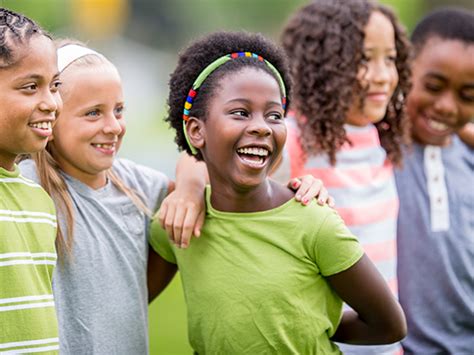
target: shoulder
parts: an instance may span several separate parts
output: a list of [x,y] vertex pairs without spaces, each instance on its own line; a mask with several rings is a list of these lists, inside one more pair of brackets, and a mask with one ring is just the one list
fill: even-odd
[[153,169],[136,163],[127,159],[118,158],[114,162],[113,169],[126,183],[130,187],[139,189],[144,186],[160,186],[167,187],[169,181],[168,177],[164,174],[158,171]]
[[33,159],[27,159],[22,161],[18,164],[20,171],[21,175],[27,179],[29,179],[37,183],[39,182],[39,179],[36,168],[36,165]]
[[113,166],[113,170],[120,178],[127,187],[133,190],[146,201],[147,206],[154,211],[159,207],[168,193],[170,182],[169,178],[164,174],[151,168],[138,164],[126,159],[115,159]]

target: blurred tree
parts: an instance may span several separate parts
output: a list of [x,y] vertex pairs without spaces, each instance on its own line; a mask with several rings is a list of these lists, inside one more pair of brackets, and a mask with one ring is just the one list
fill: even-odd
[[128,20],[129,10],[129,0],[71,0],[71,12],[75,32],[81,32],[83,36],[90,40],[104,39],[122,33]]
[[69,1],[59,0],[41,0],[41,3],[37,0],[24,0],[20,1],[16,0],[0,0],[0,6],[22,13],[38,22],[41,26],[49,31],[54,33],[63,32],[64,28],[69,26],[71,18],[70,15]]

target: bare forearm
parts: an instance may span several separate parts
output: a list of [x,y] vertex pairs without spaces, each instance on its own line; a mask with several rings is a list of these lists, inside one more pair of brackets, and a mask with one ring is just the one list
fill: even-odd
[[168,285],[175,275],[177,270],[177,266],[173,264],[169,263],[160,257],[155,251],[150,248],[149,255],[147,273],[148,299],[149,303],[153,301]]
[[209,181],[208,175],[207,168],[204,162],[199,162],[193,157],[183,152],[180,156],[176,166],[176,189],[179,189],[183,186],[195,185],[195,186],[203,188]]
[[389,324],[378,323],[376,320],[371,323],[362,320],[357,313],[352,310],[344,311],[340,324],[332,338],[333,341],[358,345],[372,345],[393,343],[401,339],[406,335],[403,329],[397,326],[395,327]]
[[346,343],[357,344],[384,344],[391,343],[401,340],[406,334],[406,320],[402,309],[388,288],[385,282],[368,257],[364,255],[359,261],[350,268],[338,274],[328,277],[328,281],[338,294],[354,310],[346,311],[332,340]]

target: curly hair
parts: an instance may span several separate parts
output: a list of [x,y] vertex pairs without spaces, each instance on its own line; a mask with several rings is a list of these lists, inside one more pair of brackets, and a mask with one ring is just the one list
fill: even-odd
[[33,35],[38,34],[43,35],[51,39],[51,37],[32,20],[23,15],[4,8],[0,8],[0,68],[6,68],[13,64],[16,61],[14,48],[17,46],[25,45]]
[[300,128],[302,146],[306,154],[328,154],[331,164],[335,165],[337,152],[345,142],[349,142],[344,127],[347,113],[352,102],[359,97],[363,103],[365,92],[357,79],[358,70],[363,64],[364,29],[372,12],[379,11],[388,18],[394,27],[397,56],[395,62],[399,77],[399,81],[390,101],[384,118],[375,124],[378,130],[382,147],[386,150],[388,159],[396,166],[402,165],[402,143],[408,142],[409,133],[408,121],[405,116],[404,101],[411,86],[410,82],[411,73],[409,63],[411,52],[410,44],[405,32],[392,11],[385,6],[366,0],[316,0],[302,8],[290,19],[281,36],[282,44],[290,59],[291,71],[294,82],[293,107],[300,119],[297,120]]
[[[195,41],[180,54],[177,66],[171,76],[169,84],[170,91],[168,101],[169,111],[165,119],[176,132],[175,140],[180,150],[184,150],[191,155],[191,151],[187,143],[183,131],[183,109],[188,93],[199,74],[211,63],[218,58],[234,52],[251,52],[261,56],[273,65],[280,74],[285,85],[288,107],[291,90],[291,84],[288,64],[284,51],[275,44],[261,35],[244,32],[215,32]],[[266,64],[252,57],[240,57],[229,61],[219,67],[209,75],[200,87],[189,114],[202,120],[206,119],[208,102],[223,78],[230,73],[235,73],[246,67],[254,67],[266,72],[276,79],[275,75]],[[195,157],[202,161],[202,157],[199,152]]]

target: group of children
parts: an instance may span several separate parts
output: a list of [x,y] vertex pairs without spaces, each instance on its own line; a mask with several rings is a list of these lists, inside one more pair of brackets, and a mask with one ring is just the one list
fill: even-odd
[[[408,39],[391,9],[367,0],[315,0],[295,13],[282,32],[283,50],[259,34],[216,32],[192,43],[181,54],[170,80],[168,121],[176,133],[176,144],[187,153],[177,164],[177,185],[159,172],[116,157],[125,132],[124,105],[120,77],[114,65],[102,55],[77,42],[55,42],[28,17],[0,8],[0,323],[0,353],[42,352],[147,354],[147,306],[166,286],[179,269],[188,309],[189,341],[196,353],[302,353],[396,353],[402,351],[416,354],[439,353],[467,354],[474,349],[474,320],[472,316],[473,204],[473,151],[468,130],[463,143],[457,134],[474,115],[474,13],[458,9],[442,9],[423,18],[412,34],[413,57]],[[302,204],[294,200],[294,192],[275,182],[307,174],[321,180],[336,201],[336,210],[310,200],[318,194],[322,203],[329,199],[318,179],[289,180]],[[162,207],[155,223],[151,216]],[[31,155],[18,164],[21,154]]]

